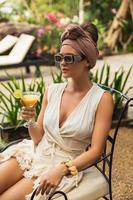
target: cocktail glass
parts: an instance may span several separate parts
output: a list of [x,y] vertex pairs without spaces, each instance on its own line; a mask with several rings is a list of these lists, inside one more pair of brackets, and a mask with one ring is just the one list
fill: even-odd
[[[30,91],[26,91],[28,92],[23,92],[22,94],[21,101],[22,105],[26,107],[34,107],[37,103],[39,101],[40,93],[38,92]],[[34,118],[30,118],[32,119],[26,120],[28,121],[24,123],[24,127],[29,128],[27,127],[33,126],[34,122]]]

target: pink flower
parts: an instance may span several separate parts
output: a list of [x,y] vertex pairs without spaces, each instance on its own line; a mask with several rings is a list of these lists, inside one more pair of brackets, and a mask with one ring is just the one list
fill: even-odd
[[38,57],[42,54],[43,50],[40,48],[39,47],[36,51],[36,56]]
[[58,28],[63,28],[63,26],[60,21],[58,21],[57,20],[56,25]]
[[48,13],[46,17],[46,18],[52,22],[54,22],[54,24],[57,20],[56,17],[54,13]]
[[46,25],[45,28],[47,31],[51,31],[52,27],[51,25]]
[[39,28],[37,31],[37,36],[39,37],[43,36],[43,35],[45,31],[43,28]]

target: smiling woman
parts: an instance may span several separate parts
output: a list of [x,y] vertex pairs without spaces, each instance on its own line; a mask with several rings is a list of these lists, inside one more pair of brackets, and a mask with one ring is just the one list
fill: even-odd
[[[88,77],[88,72],[90,68],[94,67],[98,56],[97,43],[98,36],[96,27],[93,24],[89,23],[84,25],[80,25],[72,24],[68,26],[62,35],[60,53],[55,56],[55,61],[59,63],[63,76],[69,80],[67,82],[58,84],[51,84],[45,92],[40,113],[37,120],[34,125],[28,127],[29,133],[31,137],[31,141],[26,140],[1,154],[0,177],[0,200],[19,200],[30,199],[33,191],[37,186],[36,197],[37,200],[45,200],[49,196],[53,194],[55,190],[61,190],[67,193],[75,187],[79,190],[75,195],[75,199],[80,192],[80,182],[85,183],[86,178],[91,180],[88,189],[87,198],[86,197],[86,192],[82,193],[83,195],[81,199],[97,199],[91,186],[93,181],[93,188],[95,188],[97,184],[95,177],[96,175],[101,182],[101,184],[105,189],[101,191],[103,196],[108,193],[107,183],[101,174],[94,167],[87,171],[83,169],[89,166],[96,160],[101,157],[111,124],[113,109],[113,103],[112,96],[107,92],[91,81]],[[22,109],[22,118],[27,119],[35,116],[35,108],[28,108],[24,106]],[[86,152],[85,150],[89,145],[90,147]],[[16,172],[15,177],[13,172],[14,170]]]

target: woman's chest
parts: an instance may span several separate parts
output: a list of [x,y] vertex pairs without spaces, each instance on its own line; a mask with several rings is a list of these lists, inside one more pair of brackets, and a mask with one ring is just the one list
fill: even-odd
[[58,113],[59,115],[59,122],[60,128],[63,124],[69,117],[70,116],[78,109],[78,105],[79,107],[83,97],[83,94],[76,93],[74,94],[64,93],[62,96],[61,100],[60,101]]

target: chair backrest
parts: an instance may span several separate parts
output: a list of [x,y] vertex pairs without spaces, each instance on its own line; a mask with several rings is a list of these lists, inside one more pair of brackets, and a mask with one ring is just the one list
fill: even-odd
[[[115,143],[118,132],[119,129],[123,119],[126,117],[129,106],[133,106],[133,98],[131,98],[120,92],[114,89],[104,85],[100,84],[98,84],[100,87],[109,92],[112,94],[114,101],[114,110],[112,124],[113,131],[112,131],[111,135],[109,135],[107,139],[107,143],[106,143],[102,158],[102,170],[97,164],[96,166],[103,174],[108,182],[109,182],[109,185],[111,185],[112,165],[112,163],[114,151]],[[107,169],[108,166],[108,171]]]

